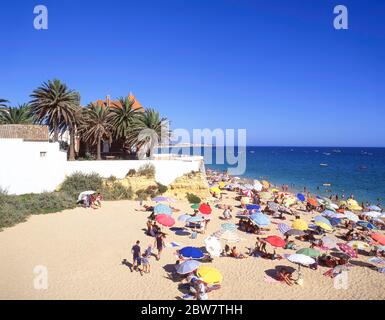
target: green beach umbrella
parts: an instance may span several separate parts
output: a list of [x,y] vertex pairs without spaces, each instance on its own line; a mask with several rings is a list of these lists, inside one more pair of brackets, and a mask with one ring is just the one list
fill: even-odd
[[319,251],[312,248],[303,248],[301,249],[296,252],[297,254],[301,254],[314,258],[314,257],[318,257],[321,253]]
[[191,208],[195,210],[199,209],[200,204],[198,203],[193,203],[195,204],[191,205]]

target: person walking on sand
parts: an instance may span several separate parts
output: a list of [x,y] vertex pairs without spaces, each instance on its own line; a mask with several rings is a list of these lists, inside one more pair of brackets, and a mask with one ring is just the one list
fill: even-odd
[[165,237],[164,233],[160,232],[156,234],[155,243],[154,241],[154,246],[156,246],[158,253],[156,257],[157,260],[160,260],[161,253],[165,245],[164,238]]
[[150,266],[149,257],[145,254],[147,253],[143,253],[141,260],[142,265],[143,267],[142,271],[145,273],[150,273]]
[[[141,254],[140,242],[141,241],[137,240],[135,245],[132,247],[131,251],[133,255],[133,266],[134,270],[137,270],[141,263],[140,252]],[[132,269],[131,270],[132,272]]]

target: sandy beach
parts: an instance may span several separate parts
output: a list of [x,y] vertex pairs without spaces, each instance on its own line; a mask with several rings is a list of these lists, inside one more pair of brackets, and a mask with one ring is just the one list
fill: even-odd
[[[137,272],[133,272],[121,262],[125,259],[131,262],[131,247],[137,239],[141,241],[142,250],[149,244],[153,244],[154,239],[144,234],[148,213],[136,211],[139,207],[138,201],[103,202],[103,207],[98,210],[78,208],[54,214],[31,216],[28,221],[0,232],[0,299],[176,299],[184,294],[178,289],[178,283],[168,279],[167,274],[175,264],[175,248],[166,247],[159,262],[151,258],[151,273],[142,276]],[[348,289],[334,289],[334,280],[322,275],[328,269],[320,266],[318,270],[302,269],[305,285],[290,287],[281,282],[269,282],[264,279],[274,267],[282,265],[297,268],[286,259],[275,261],[252,257],[240,260],[228,257],[215,258],[211,265],[219,269],[223,275],[222,289],[209,293],[210,299],[253,299],[385,299],[385,286],[384,275],[364,266],[369,258],[360,254],[356,264],[348,273]],[[204,247],[203,241],[206,236],[220,229],[222,210],[213,208],[212,217],[205,235],[201,234],[194,240],[187,236],[176,235],[173,231],[164,229],[167,234],[166,242],[175,241],[182,246],[189,245]],[[33,282],[36,275],[33,271],[36,265],[46,266],[48,271],[48,290],[34,290]],[[237,232],[245,239],[236,245],[241,252],[246,252],[247,248],[254,245],[256,236],[242,232]],[[186,201],[179,201],[172,205],[181,210],[175,217],[182,213],[191,213],[190,204]],[[234,199],[235,193],[226,191],[222,203],[237,204]],[[277,220],[273,218],[268,235],[279,234],[276,227]],[[311,215],[303,215],[304,219],[310,221]],[[278,249],[278,254],[288,250]],[[295,218],[289,216],[286,223]],[[302,243],[302,247],[308,247],[308,243]],[[231,222],[237,223],[238,219],[233,218]],[[175,226],[184,226],[179,221]]]

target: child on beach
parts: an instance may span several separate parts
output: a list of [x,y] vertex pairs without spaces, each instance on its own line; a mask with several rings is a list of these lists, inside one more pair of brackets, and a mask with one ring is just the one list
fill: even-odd
[[136,269],[140,266],[141,262],[140,254],[141,250],[140,246],[140,242],[139,239],[133,247],[132,247],[131,251],[133,255],[133,266],[134,270],[138,270]]
[[141,263],[143,267],[142,270],[145,273],[150,273],[150,266],[149,257],[145,254],[147,253],[143,253],[141,260]]

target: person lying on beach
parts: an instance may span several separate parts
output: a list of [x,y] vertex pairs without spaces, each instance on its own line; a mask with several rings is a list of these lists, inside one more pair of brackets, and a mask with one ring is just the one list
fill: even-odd
[[144,204],[143,209],[135,209],[135,211],[148,212],[153,211],[154,209],[154,207],[153,206],[145,205]]
[[277,254],[275,250],[274,251],[272,255],[271,253],[271,260],[280,260],[284,258],[280,255],[278,254]]
[[294,241],[292,240],[288,240],[290,241],[286,241],[286,243],[284,249],[295,250],[297,250],[297,246],[296,248]]
[[235,258],[240,259],[248,258],[248,256],[238,252],[235,246],[231,249],[231,251],[230,256]]
[[221,254],[223,256],[230,256],[231,254],[231,250],[229,246],[229,245],[226,244]]
[[278,274],[277,275],[279,280],[285,282],[287,285],[292,286],[294,283],[294,281],[292,277],[292,272],[291,272],[286,268],[281,268],[278,272]]

